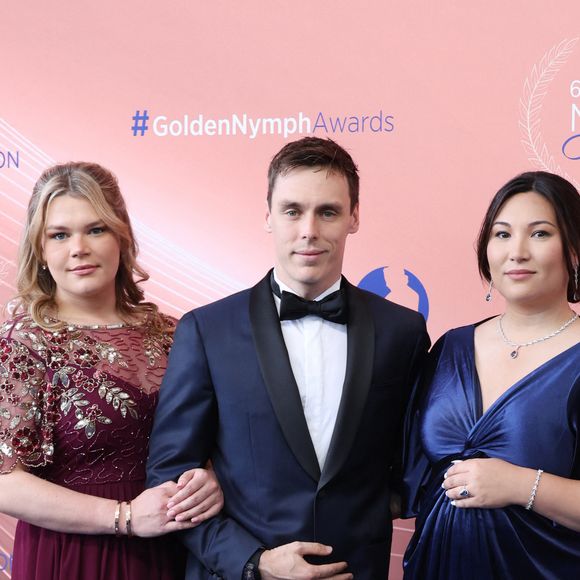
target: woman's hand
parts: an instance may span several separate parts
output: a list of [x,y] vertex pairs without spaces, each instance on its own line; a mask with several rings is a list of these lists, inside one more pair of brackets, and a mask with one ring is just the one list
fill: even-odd
[[[223,508],[223,495],[214,471],[210,466],[208,469],[197,468],[184,472],[177,483],[167,482],[143,492],[132,501],[132,527],[134,535],[142,537],[152,537],[180,530],[189,529],[217,514]],[[124,512],[120,517],[121,529],[125,532],[124,521]]]
[[196,525],[218,514],[223,507],[224,501],[222,491],[212,466],[208,465],[207,469],[198,468],[186,471],[182,474],[177,483],[177,491],[171,498],[167,505],[169,510],[167,515],[179,522],[188,520]]
[[485,458],[456,461],[446,472],[442,486],[446,491],[446,496],[452,500],[454,505],[459,508],[502,508],[508,505],[515,505],[526,506],[536,474],[534,470],[520,467],[499,459]]
[[[167,514],[167,504],[179,489],[175,482],[166,482],[158,486],[145,490],[131,502],[132,516],[131,520],[133,535],[141,537],[154,537],[168,533],[193,528],[194,524],[190,521],[177,522]],[[120,520],[120,529],[126,534],[125,521],[125,504],[123,504]]]

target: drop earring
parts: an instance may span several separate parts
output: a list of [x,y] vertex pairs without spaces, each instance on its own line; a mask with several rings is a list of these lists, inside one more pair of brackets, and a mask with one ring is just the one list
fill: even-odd
[[493,284],[493,280],[490,280],[488,291],[485,296],[485,301],[487,302],[491,302],[492,300],[492,294]]
[[579,289],[578,284],[579,275],[580,265],[577,265],[574,271],[574,300],[578,301],[579,299],[580,301],[580,297],[578,293]]

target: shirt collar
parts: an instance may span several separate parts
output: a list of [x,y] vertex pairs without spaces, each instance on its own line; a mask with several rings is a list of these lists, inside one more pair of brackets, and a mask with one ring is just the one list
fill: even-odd
[[[340,289],[341,283],[342,278],[340,276],[337,281],[327,289],[319,295],[313,299],[317,301],[321,300],[330,294]],[[275,267],[272,275],[274,275],[274,279],[279,286],[281,292],[285,291],[290,292],[294,294],[299,294],[291,288],[282,282],[278,276]],[[279,309],[279,305],[280,299],[274,295],[278,309]]]

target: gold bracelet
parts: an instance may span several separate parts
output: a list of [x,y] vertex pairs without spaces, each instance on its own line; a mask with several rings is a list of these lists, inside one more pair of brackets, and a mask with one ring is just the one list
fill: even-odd
[[525,510],[532,510],[536,496],[541,477],[543,470],[538,468],[536,476],[530,495],[529,500],[526,506]]
[[121,501],[117,501],[114,518],[114,528],[115,536],[118,537],[121,535],[120,532],[119,521],[120,519]]
[[132,531],[131,510],[131,501],[128,501],[125,513],[125,520],[127,535],[130,539],[133,535]]

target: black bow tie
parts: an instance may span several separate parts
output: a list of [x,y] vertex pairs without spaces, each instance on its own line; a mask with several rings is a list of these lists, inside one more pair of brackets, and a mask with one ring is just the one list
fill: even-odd
[[271,280],[271,286],[274,294],[281,299],[280,310],[280,320],[295,320],[310,315],[318,316],[328,321],[340,324],[346,324],[348,319],[348,310],[345,290],[342,288],[330,294],[321,300],[318,301],[306,300],[290,292],[285,291],[281,292],[278,285],[272,275]]

